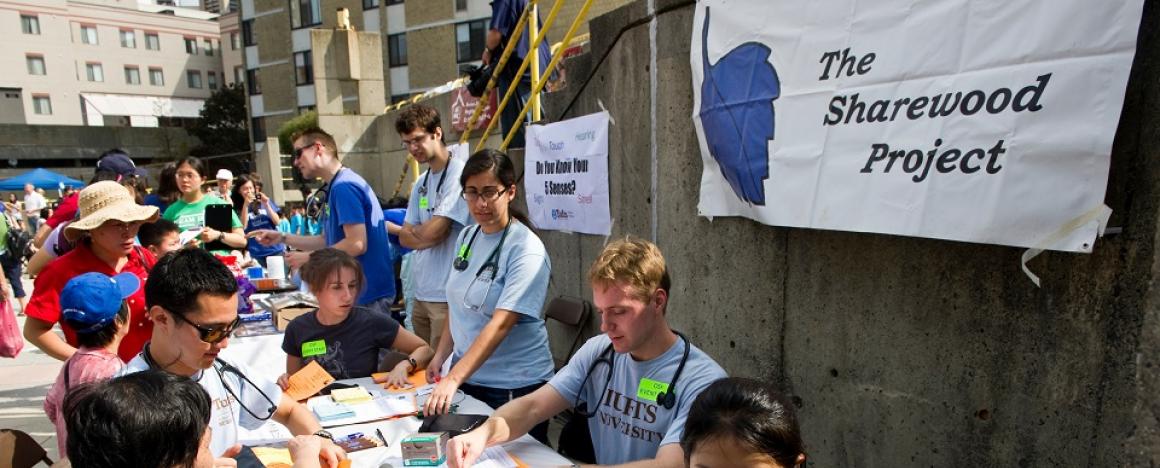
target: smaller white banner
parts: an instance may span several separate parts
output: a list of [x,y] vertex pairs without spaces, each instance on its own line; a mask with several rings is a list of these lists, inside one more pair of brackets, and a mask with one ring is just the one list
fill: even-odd
[[608,143],[609,113],[602,112],[547,125],[533,125],[528,128],[526,136],[525,171],[525,186],[530,218],[537,229],[568,231],[608,236],[612,232],[609,206],[608,165]]

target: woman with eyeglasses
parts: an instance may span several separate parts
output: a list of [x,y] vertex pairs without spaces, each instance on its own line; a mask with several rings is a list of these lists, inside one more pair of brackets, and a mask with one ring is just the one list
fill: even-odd
[[[462,195],[477,226],[463,229],[457,239],[455,260],[447,282],[448,316],[436,354],[427,371],[428,380],[438,382],[424,406],[425,415],[449,412],[456,389],[460,389],[494,408],[537,389],[552,377],[553,364],[542,314],[551,268],[547,251],[524,216],[512,206],[517,190],[517,179],[511,159],[503,152],[486,149],[473,154],[467,161],[460,177]],[[547,421],[528,432],[546,443]],[[452,365],[445,375],[439,371],[449,357]]]
[[168,207],[162,217],[177,224],[181,230],[200,229],[198,239],[203,245],[210,242],[219,241],[234,249],[244,249],[247,243],[240,219],[231,209],[231,229],[227,231],[220,231],[206,225],[206,206],[211,205],[229,205],[229,203],[212,194],[207,194],[202,191],[202,186],[206,180],[206,169],[198,158],[188,157],[177,162],[175,176],[181,197]]
[[[52,332],[53,325],[61,320],[60,294],[68,280],[85,273],[96,272],[111,276],[126,272],[134,274],[143,283],[156,259],[149,251],[135,244],[138,229],[142,223],[155,221],[159,215],[156,207],[137,205],[126,187],[114,181],[101,181],[90,185],[80,192],[78,201],[80,218],[67,226],[64,231],[65,238],[77,244],[75,248],[46,266],[36,279],[32,296],[26,313],[28,317],[24,329],[25,338],[47,354],[61,360],[67,359],[75,353],[78,342],[76,332],[70,327],[64,326],[65,341]],[[152,322],[147,318],[143,291],[138,291],[126,300],[129,309],[128,330],[118,349],[118,356],[126,362],[139,352],[152,333]]]

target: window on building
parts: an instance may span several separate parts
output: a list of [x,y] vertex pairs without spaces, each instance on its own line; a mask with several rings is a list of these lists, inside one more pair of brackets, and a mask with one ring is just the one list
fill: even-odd
[[406,33],[388,35],[389,61],[389,67],[395,67],[404,66],[408,64],[407,53]]
[[213,41],[208,39],[203,40],[204,51],[206,56],[214,56],[214,48]]
[[80,27],[81,43],[86,44],[95,45],[99,43],[98,38],[97,29],[95,25],[81,25]]
[[465,23],[456,24],[457,60],[460,63],[480,60],[485,46],[486,33],[488,28],[488,20],[484,19]]
[[289,0],[291,12],[291,26],[296,29],[298,28],[314,26],[321,24],[321,0]]
[[28,15],[22,14],[20,16],[22,32],[25,34],[36,35],[41,34],[38,15]]
[[372,9],[380,7],[380,0],[363,0],[363,6],[364,10]]
[[313,83],[312,58],[312,51],[306,51],[304,52],[298,52],[294,54],[295,72],[297,85],[304,85]]
[[467,10],[468,6],[468,1],[466,0],[455,0],[455,8],[457,12],[462,12]]
[[46,75],[46,69],[45,60],[42,55],[26,55],[26,60],[27,70],[29,75]]
[[125,83],[131,85],[141,85],[141,77],[139,67],[133,66],[125,66],[124,69]]
[[212,71],[207,71],[207,85],[208,89],[212,90],[216,90],[218,87],[217,76],[216,72]]
[[154,68],[150,67],[149,72],[150,84],[154,86],[164,86],[164,76],[162,68]]
[[403,4],[405,0],[385,0],[385,4],[388,5]]
[[159,35],[156,33],[150,33],[146,32],[145,35],[145,43],[146,49],[151,50],[160,50],[160,46]]
[[184,38],[185,47],[187,54],[192,55],[197,55],[198,51],[197,40],[194,38]]
[[253,27],[254,25],[254,20],[245,20],[241,22],[243,44],[246,46],[253,46],[257,45],[256,41],[257,37]]
[[301,106],[297,108],[298,115],[315,110],[315,106],[311,105],[307,105],[309,106]]
[[264,119],[260,117],[256,117],[251,119],[251,128],[254,142],[265,142],[266,138],[266,132]]
[[86,77],[88,81],[93,82],[103,82],[103,66],[99,63],[92,62],[90,63],[86,63]]
[[33,95],[32,100],[34,113],[40,115],[52,115],[52,107],[49,95]]
[[133,30],[120,30],[120,40],[122,48],[136,48],[135,33]]
[[244,70],[242,66],[234,66],[234,83],[243,83],[244,81],[245,74]]
[[254,69],[252,70],[246,70],[246,81],[248,93],[250,95],[261,95],[261,89],[258,80],[259,70]]
[[241,47],[240,40],[240,35],[236,32],[230,32],[230,38],[231,50],[237,50]]
[[194,89],[202,89],[202,76],[200,71],[196,70],[187,70],[187,87]]

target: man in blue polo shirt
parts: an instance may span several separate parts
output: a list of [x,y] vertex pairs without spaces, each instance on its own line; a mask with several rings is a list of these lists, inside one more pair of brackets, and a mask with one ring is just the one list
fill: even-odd
[[[321,129],[311,127],[293,136],[293,163],[307,179],[320,178],[327,182],[313,195],[319,203],[326,203],[321,216],[322,236],[286,234],[275,230],[255,230],[248,235],[264,245],[273,245],[281,242],[300,251],[286,253],[287,264],[295,270],[307,261],[311,251],[329,247],[340,249],[355,257],[361,263],[366,279],[366,286],[356,303],[389,315],[396,293],[389,244],[385,227],[383,211],[373,190],[365,180],[351,169],[343,166],[338,156],[337,146],[333,137]],[[396,320],[403,321],[400,316],[395,315]]]

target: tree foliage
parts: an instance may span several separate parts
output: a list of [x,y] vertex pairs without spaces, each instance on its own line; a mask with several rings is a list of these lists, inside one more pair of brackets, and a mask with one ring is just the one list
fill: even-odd
[[200,140],[201,144],[189,152],[194,156],[207,156],[250,151],[249,134],[245,104],[246,96],[244,86],[235,83],[222,87],[216,91],[206,100],[199,117],[187,131]]
[[317,111],[307,111],[285,122],[278,130],[278,137],[281,154],[290,154],[293,142],[289,139],[293,134],[309,128],[318,127],[318,115]]

